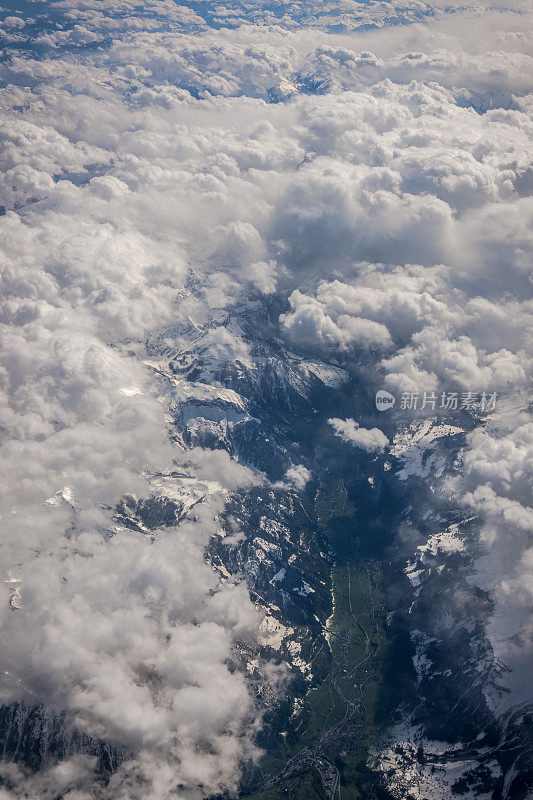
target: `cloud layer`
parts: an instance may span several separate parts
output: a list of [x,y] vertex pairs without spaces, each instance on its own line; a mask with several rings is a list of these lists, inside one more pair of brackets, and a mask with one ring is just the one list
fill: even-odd
[[[0,66],[2,120],[0,250],[1,291],[2,565],[0,613],[3,627],[1,701],[45,702],[89,734],[133,753],[107,788],[96,784],[91,759],[76,758],[31,779],[12,766],[6,767],[13,797],[27,797],[128,798],[202,797],[237,785],[241,760],[252,755],[258,715],[241,672],[232,665],[234,642],[254,636],[258,616],[242,586],[222,586],[202,557],[228,493],[260,479],[222,453],[184,452],[170,443],[167,416],[173,390],[145,364],[149,333],[178,347],[179,325],[198,324],[241,292],[288,292],[290,307],[280,318],[281,333],[297,346],[368,363],[394,390],[526,390],[531,364],[531,165],[531,57],[525,53],[524,31],[530,19],[518,2],[465,9],[463,3],[294,3],[291,11],[259,2],[192,9],[169,2],[63,0],[40,17],[1,12],[6,55]],[[464,457],[465,479],[456,492],[486,520],[487,565],[480,564],[480,579],[497,592],[501,616],[492,633],[503,653],[510,629],[524,635],[520,621],[530,597],[531,435],[523,410],[470,435]],[[215,486],[195,521],[145,535],[118,529],[112,511],[124,495],[150,496],[154,477],[178,468]],[[339,436],[369,450],[385,447],[385,435],[349,420],[330,420]],[[224,329],[213,334],[208,346],[223,360],[246,356],[246,343]],[[305,466],[290,468],[285,480],[300,489],[310,477]],[[205,285],[204,300],[188,298],[186,286],[195,279]]]

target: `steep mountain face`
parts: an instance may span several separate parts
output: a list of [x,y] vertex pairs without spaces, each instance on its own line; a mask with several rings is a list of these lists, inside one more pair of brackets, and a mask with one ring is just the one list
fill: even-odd
[[[459,506],[449,488],[450,478],[461,473],[461,455],[466,433],[483,421],[465,411],[438,417],[407,418],[399,412],[385,421],[393,443],[385,454],[373,455],[333,442],[326,420],[333,414],[351,414],[364,404],[357,372],[287,351],[279,337],[276,308],[256,302],[236,308],[206,331],[197,331],[190,345],[158,367],[180,396],[173,415],[176,434],[185,445],[226,449],[234,458],[265,473],[270,484],[230,498],[205,556],[227,581],[244,574],[252,598],[266,614],[262,635],[262,655],[288,665],[290,675],[286,701],[270,706],[261,738],[266,754],[259,772],[252,770],[243,786],[243,795],[306,797],[311,785],[317,796],[334,797],[339,787],[399,798],[457,794],[478,797],[525,797],[529,780],[527,756],[532,721],[525,708],[510,708],[499,718],[497,698],[505,694],[503,678],[507,667],[494,656],[484,628],[494,608],[489,594],[478,588],[472,578],[478,520]],[[236,337],[244,355],[224,352],[224,337]]]
[[[264,616],[257,645],[243,639],[237,647],[236,662],[245,672],[264,722],[257,741],[265,753],[258,765],[248,764],[241,785],[241,797],[347,798],[526,798],[530,780],[531,710],[501,704],[508,667],[494,656],[485,628],[494,608],[490,594],[477,587],[473,575],[479,520],[459,506],[450,485],[461,472],[465,434],[484,422],[468,410],[441,416],[410,416],[398,409],[378,419],[392,443],[382,452],[367,452],[335,439],[327,420],[333,416],[361,416],[367,422],[378,417],[361,386],[362,364],[328,364],[285,347],[278,326],[279,307],[256,299],[214,316],[207,324],[164,328],[144,343],[130,343],[159,378],[161,391],[169,403],[169,421],[175,446],[193,455],[199,448],[224,451],[262,476],[257,485],[228,495],[204,557],[225,583],[244,578],[251,597]],[[8,706],[2,709],[3,753],[35,770],[52,756],[86,753],[97,758],[104,782],[127,756],[127,752],[65,728],[64,721],[45,709]],[[154,476],[151,497],[125,496],[115,511],[116,531],[153,537],[162,529],[193,519],[217,489],[211,480],[203,481],[184,470]]]

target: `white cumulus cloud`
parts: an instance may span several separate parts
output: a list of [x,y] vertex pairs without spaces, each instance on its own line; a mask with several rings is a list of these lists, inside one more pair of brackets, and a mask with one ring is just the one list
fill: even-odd
[[387,436],[378,428],[374,428],[368,429],[360,427],[358,423],[352,419],[346,419],[332,418],[327,421],[333,428],[336,435],[344,441],[370,452],[375,451],[383,451],[389,443]]

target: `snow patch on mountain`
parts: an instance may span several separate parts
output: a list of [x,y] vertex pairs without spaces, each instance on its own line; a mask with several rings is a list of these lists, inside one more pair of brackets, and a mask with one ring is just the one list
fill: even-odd
[[[460,742],[453,745],[447,743],[426,739],[422,728],[406,720],[393,726],[389,731],[381,749],[370,754],[369,764],[387,776],[387,786],[393,797],[402,800],[409,796],[415,800],[447,800],[456,794],[456,789],[464,782],[459,795],[469,800],[492,800],[492,790],[484,787],[484,782],[490,787],[501,774],[501,769],[497,761],[491,758],[487,747],[472,751]],[[480,769],[479,758],[488,755]]]
[[397,477],[404,481],[413,476],[426,479],[430,474],[442,475],[446,462],[444,457],[436,451],[437,442],[445,437],[456,436],[464,432],[462,428],[441,421],[437,418],[425,418],[421,420],[416,420],[395,435],[390,450],[390,454],[398,458],[403,465],[397,472]]

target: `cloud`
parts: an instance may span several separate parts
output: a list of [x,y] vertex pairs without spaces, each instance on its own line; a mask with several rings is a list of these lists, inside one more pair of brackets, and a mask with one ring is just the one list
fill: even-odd
[[350,443],[363,449],[369,452],[376,451],[382,451],[388,446],[389,440],[381,430],[377,428],[367,429],[361,428],[355,420],[351,419],[344,420],[337,418],[332,418],[327,421],[334,429],[336,435],[345,442]]
[[523,697],[528,675],[530,671],[533,634],[530,611],[533,598],[531,591],[531,545],[533,529],[533,464],[532,455],[533,427],[527,414],[505,406],[500,414],[469,434],[463,457],[463,473],[460,479],[451,482],[451,489],[457,492],[464,504],[478,514],[483,524],[481,532],[481,556],[475,565],[475,581],[482,587],[490,592],[495,604],[495,612],[490,621],[488,630],[495,653],[514,669],[508,680],[515,699]]
[[391,341],[387,328],[382,324],[364,318],[340,314],[336,319],[325,312],[324,306],[313,298],[307,297],[298,291],[294,291],[289,299],[293,310],[290,314],[281,315],[280,320],[288,336],[295,342],[301,345],[316,345],[320,347],[331,348],[339,347],[343,349],[354,344],[364,347],[369,347],[373,345],[386,345]]
[[292,487],[299,491],[303,490],[306,485],[309,481],[311,477],[311,473],[304,465],[295,465],[286,470],[284,481],[279,482],[277,485],[283,488]]
[[40,773],[35,774],[12,762],[3,762],[0,773],[4,785],[0,790],[0,800],[32,800],[39,797],[47,798],[59,792],[69,800],[87,800],[91,795],[91,791],[98,788],[94,782],[94,771],[97,759],[82,755],[75,755],[56,764],[51,765]]

